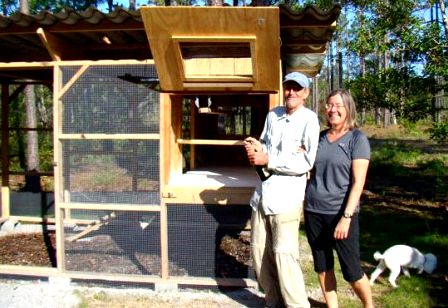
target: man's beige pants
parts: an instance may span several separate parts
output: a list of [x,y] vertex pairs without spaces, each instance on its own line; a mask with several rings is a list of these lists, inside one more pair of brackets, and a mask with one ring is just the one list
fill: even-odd
[[292,212],[273,215],[265,215],[260,204],[257,211],[252,211],[251,224],[252,231],[251,240],[251,249],[254,267],[258,281],[265,293],[265,299],[267,307],[282,307],[283,303],[287,307],[310,307],[305,288],[303,276],[299,262],[299,238],[298,234],[299,230],[300,217],[303,203]]

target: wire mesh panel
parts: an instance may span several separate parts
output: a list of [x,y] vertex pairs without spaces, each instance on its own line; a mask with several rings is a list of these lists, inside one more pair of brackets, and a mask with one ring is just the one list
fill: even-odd
[[50,218],[54,218],[54,193],[50,192],[32,192],[22,191],[18,192],[12,191],[10,194],[10,215],[15,216],[19,216],[40,217],[45,219]]
[[160,244],[160,216],[159,212],[121,211],[104,211],[105,215],[100,216],[98,211],[83,211],[89,217],[95,216],[99,218],[92,224],[83,226],[66,224],[64,229],[65,249],[65,270],[98,273],[108,273],[146,275],[160,275],[161,271]]
[[251,210],[248,205],[229,205],[225,206],[213,205],[177,205],[169,204],[168,209],[169,262],[177,265],[177,271],[171,270],[169,274],[175,276],[209,277],[232,278],[255,278],[251,267],[249,233],[245,229],[250,218]]
[[66,140],[61,143],[64,162],[63,171],[64,190],[70,193],[69,199],[64,202],[111,203],[136,204],[152,204],[156,205],[160,203],[159,186],[159,140],[140,141],[136,140]]
[[[108,134],[125,133],[159,133],[159,114],[158,93],[139,83],[142,78],[156,78],[156,73],[153,65],[116,65],[114,66],[91,66],[77,79],[75,83],[65,94],[63,98],[62,115],[62,133],[66,134],[75,133],[104,133]],[[80,68],[67,66],[62,69],[64,84],[78,72]]]
[[[159,187],[159,94],[139,82],[143,78],[155,79],[156,73],[153,65],[135,65],[92,66],[86,67],[67,66],[62,68],[63,85],[71,85],[62,97],[61,112],[61,129],[62,188],[65,202],[144,204],[160,204]],[[152,135],[157,137],[147,137]]]
[[59,110],[60,118],[58,129],[58,173],[60,177],[59,194],[62,208],[69,206],[62,216],[64,269],[73,272],[135,275],[162,275],[161,244],[160,213],[155,206],[160,206],[159,150],[160,146],[159,123],[159,94],[140,82],[142,78],[156,78],[156,73],[153,65],[91,65],[82,67],[66,66],[61,69],[63,83],[61,93]]

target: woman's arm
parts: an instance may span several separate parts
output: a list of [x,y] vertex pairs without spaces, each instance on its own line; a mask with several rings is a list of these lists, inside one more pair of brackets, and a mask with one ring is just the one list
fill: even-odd
[[[358,206],[361,195],[364,187],[368,168],[369,164],[369,160],[365,159],[356,159],[352,161],[352,182],[346,207],[344,213],[353,214]],[[351,218],[340,217],[341,218],[335,229],[334,234],[335,239],[346,239],[348,236],[348,231],[350,226]]]

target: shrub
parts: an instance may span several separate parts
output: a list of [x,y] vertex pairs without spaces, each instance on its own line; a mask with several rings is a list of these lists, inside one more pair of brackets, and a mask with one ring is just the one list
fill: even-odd
[[446,120],[442,122],[433,123],[433,126],[428,130],[430,134],[430,138],[438,143],[445,143],[448,137],[448,120]]

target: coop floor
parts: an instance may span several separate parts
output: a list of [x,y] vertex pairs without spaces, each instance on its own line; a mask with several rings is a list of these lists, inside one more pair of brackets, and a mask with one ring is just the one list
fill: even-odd
[[210,167],[208,168],[200,168],[188,171],[186,173],[173,177],[170,182],[171,186],[188,187],[190,186],[203,187],[255,187],[258,180],[257,174],[253,168],[249,167]]

